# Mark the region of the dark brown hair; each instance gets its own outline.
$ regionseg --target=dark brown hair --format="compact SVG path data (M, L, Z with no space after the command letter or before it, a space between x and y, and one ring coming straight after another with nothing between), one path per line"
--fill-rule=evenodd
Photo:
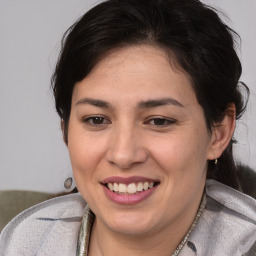
M243 83L239 83L242 69L241 64L235 50L234 36L237 36L235 32L222 22L215 10L197 0L110 0L97 5L78 20L65 34L63 38L61 52L52 81L52 85L56 102L56 109L64 124L64 134L67 142L68 125L71 106L71 99L74 86L76 82L80 81L87 76L98 62L112 50L125 46L143 44L158 46L168 52L179 66L191 76L195 92L199 103L203 108L207 126L210 132L213 126L221 122L232 102L236 106L236 119L242 115L245 106L239 89L240 85L245 87L248 93L247 87ZM218 165L214 165L213 161L208 162L208 178L213 178L234 188L239 189L232 149L233 141L232 139L227 148L218 160Z

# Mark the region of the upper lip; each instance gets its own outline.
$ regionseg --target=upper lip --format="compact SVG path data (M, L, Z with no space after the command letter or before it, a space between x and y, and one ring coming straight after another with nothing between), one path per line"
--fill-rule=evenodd
M105 179L101 182L102 184L113 183L120 183L128 185L128 184L142 182L159 182L159 180L149 178L140 176L123 177L117 176L113 176Z

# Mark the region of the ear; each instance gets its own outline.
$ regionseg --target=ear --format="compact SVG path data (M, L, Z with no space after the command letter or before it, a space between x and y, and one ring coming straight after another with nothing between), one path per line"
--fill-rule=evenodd
M66 145L67 147L68 145L67 136L66 135L65 124L63 119L61 119L61 128L62 132L63 140Z
M213 160L219 158L228 145L230 141L232 138L235 128L236 116L236 111L235 106L232 102L228 108L224 117L222 121L214 126L212 129L212 133L210 147L208 151L208 160Z

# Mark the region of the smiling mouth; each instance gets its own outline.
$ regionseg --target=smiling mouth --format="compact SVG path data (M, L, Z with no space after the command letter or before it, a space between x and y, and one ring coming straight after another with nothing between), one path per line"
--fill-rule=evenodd
M159 185L161 183L157 182L149 182L145 181L147 182L140 182L127 184L119 183L113 183L109 182L103 185L111 191L117 194L126 195L134 195L139 193L143 191L146 191L153 188L154 187Z

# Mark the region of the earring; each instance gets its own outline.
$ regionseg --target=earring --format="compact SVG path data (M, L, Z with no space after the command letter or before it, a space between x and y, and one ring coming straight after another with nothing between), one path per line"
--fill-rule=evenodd
M216 158L214 162L215 165L219 164L218 163L218 159Z
M73 181L72 177L70 177L66 179L64 183L64 187L67 189L70 189L72 185Z

